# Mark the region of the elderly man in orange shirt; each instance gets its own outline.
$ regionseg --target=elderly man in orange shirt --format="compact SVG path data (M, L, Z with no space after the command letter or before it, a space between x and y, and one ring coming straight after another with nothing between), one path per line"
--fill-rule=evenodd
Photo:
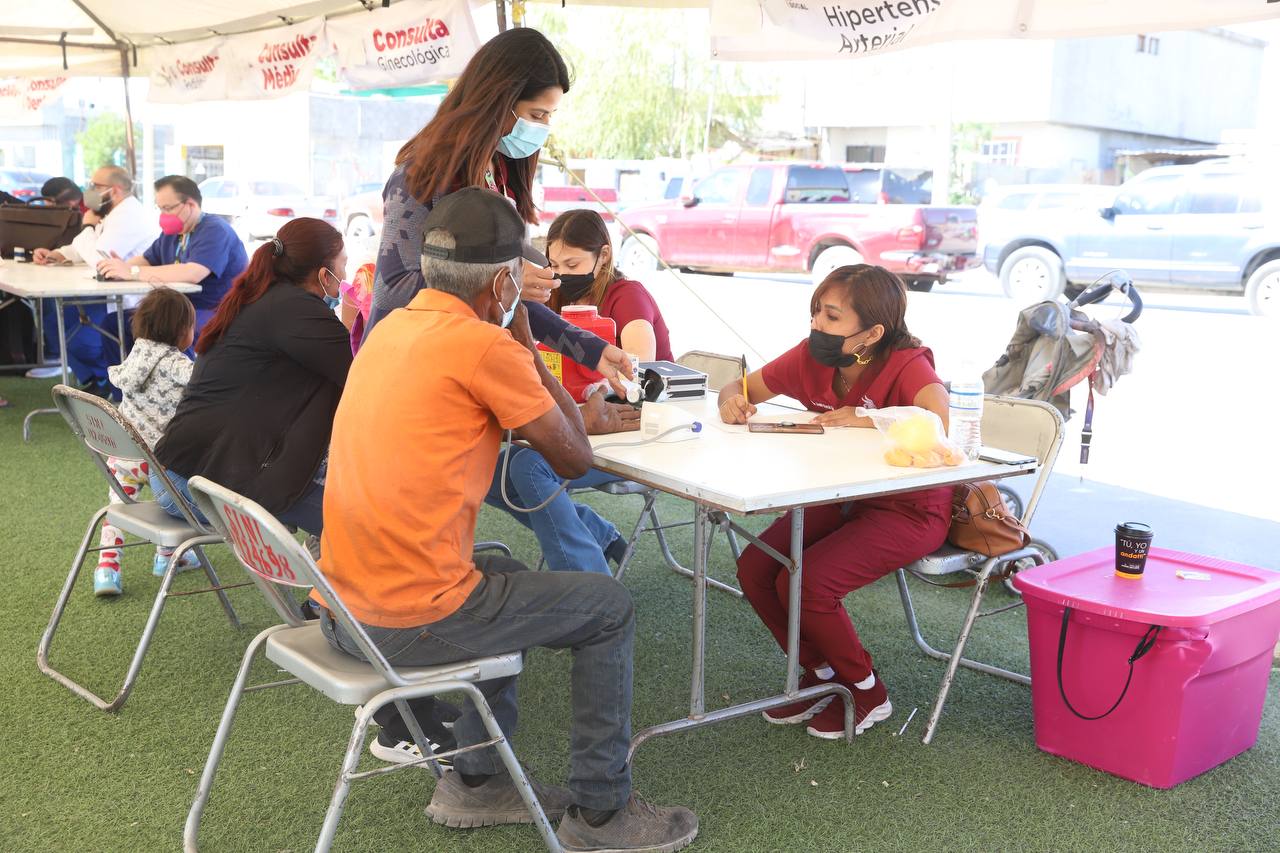
M522 257L546 263L525 241L525 225L507 200L488 190L468 187L439 200L426 221L422 265L426 286L406 308L394 311L371 333L355 360L334 422L324 506L323 569L374 642L395 665L426 666L540 646L573 650L570 778L567 789L534 783L549 818L563 818L557 832L566 850L675 851L694 840L698 820L687 808L653 808L632 793L628 758L632 691L633 607L628 591L609 575L574 572L532 572L508 557L473 555L475 521L497 461L503 430L516 430L562 477L578 477L589 469L592 457L581 413L538 356L519 295ZM522 800L491 749L460 754L436 787L426 812L437 822L458 828L530 821ZM480 684L506 734L513 734L517 717L515 679L500 679ZM487 741L479 714L469 706L453 726L460 747ZM358 657L358 648L331 618L322 619L323 631L335 647Z

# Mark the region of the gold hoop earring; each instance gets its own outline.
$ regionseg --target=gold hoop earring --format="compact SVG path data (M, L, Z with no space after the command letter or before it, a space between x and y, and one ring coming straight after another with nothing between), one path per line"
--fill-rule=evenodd
M864 345L863 349L859 352L851 353L855 359L856 363L860 366L866 366L872 362L872 357L865 355L868 348Z

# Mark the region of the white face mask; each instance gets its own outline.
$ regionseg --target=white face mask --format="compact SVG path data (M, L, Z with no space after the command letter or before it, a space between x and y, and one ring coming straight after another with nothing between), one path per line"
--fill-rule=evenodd
M503 329L509 327L514 318L515 312L520 300L521 290L520 285L516 283L516 296L510 308L503 307L500 290L502 278L500 274L495 283L495 289L494 294L499 306L504 312L500 325ZM515 283L513 276L513 283Z

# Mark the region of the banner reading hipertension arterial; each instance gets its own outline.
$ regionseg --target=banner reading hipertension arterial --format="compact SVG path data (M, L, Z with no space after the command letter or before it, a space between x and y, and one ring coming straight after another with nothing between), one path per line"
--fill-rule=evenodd
M801 58L835 58L867 55L937 41L942 24L944 0L849 0L843 3L828 3L812 0L756 0L764 15L752 20L754 27L729 26L718 35L713 25L713 55L720 59L747 60ZM955 12L956 0L946 0L946 13Z
M391 7L334 19L327 23L328 36L337 52L340 71L346 83L354 89L381 88L412 85L457 77L480 46L467 0L406 0Z

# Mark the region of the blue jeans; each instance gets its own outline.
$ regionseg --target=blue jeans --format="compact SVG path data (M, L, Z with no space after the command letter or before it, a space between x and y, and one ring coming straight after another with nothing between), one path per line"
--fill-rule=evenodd
M559 495L545 508L533 513L514 512L503 500L500 486L505 448L500 455L486 503L507 512L534 533L549 569L556 571L579 571L611 573L604 551L619 535L617 528L589 507L572 501L567 491ZM512 445L507 478L507 495L516 506L531 507L539 505L559 488L562 481L541 454L530 448ZM620 478L593 469L585 475L570 482L569 488L591 488Z
M528 572L520 562L504 557L482 554L474 560L483 577L457 612L433 623L407 628L363 627L373 644L379 648L392 666L432 666L537 647L572 650L570 771L568 785L576 805L603 810L622 808L629 798L631 782L627 753L630 745L634 627L634 609L630 593L612 577L563 572ZM513 736L518 714L515 676L478 683L505 735ZM462 773L487 776L505 771L492 748L457 755L454 766ZM459 746L469 746L489 739L479 714L469 701L452 729ZM356 642L326 612L321 621L322 631L333 647L363 660ZM411 711L420 719L428 706L420 700L410 700Z
M276 518L284 524L299 528L317 536L321 535L323 526L323 511L324 477L327 467L327 458L316 479L296 502L284 512L277 514ZM153 473L150 479L150 484L157 503L169 514L177 518L183 517L176 501L166 488L159 476ZM169 479L191 507L198 520L207 524L206 519L196 506L188 488L188 479L168 470Z

